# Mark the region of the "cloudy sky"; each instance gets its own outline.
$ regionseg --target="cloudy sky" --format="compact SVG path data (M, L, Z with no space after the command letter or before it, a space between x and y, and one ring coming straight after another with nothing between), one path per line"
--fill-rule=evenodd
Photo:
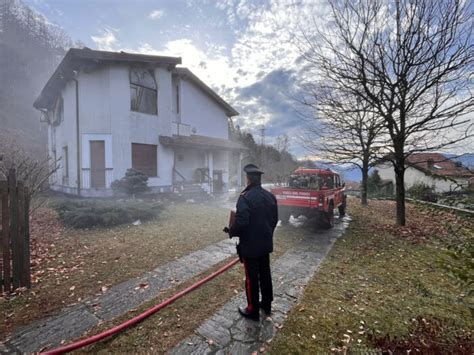
M296 77L301 67L297 51L291 40L291 33L308 23L310 18L324 19L324 7L319 0L290 0L284 1L270 0L70 0L25 0L24 2L47 17L49 21L60 26L75 40L80 40L89 48L181 56L185 67L189 67L192 71L233 105L242 114L235 119L241 128L249 130L258 137L263 124L266 129L266 142L270 143L278 136L287 134L290 138L292 152L301 157L308 153L298 143L297 135L301 125L293 107L292 99Z

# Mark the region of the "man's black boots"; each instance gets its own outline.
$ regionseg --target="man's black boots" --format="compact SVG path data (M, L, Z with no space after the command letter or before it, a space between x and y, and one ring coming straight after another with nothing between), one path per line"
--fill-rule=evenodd
M255 321L259 321L259 312L249 312L247 307L244 307L242 306L238 308L239 313L243 316L250 319Z
M261 308L268 317L271 313L271 306L269 306L265 305L260 302L259 303L260 310Z

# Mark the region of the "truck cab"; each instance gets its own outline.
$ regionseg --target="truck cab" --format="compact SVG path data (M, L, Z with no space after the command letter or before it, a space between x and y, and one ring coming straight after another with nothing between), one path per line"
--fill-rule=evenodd
M317 169L297 168L290 176L287 186L278 187L271 190L277 199L280 219L283 224L287 223L291 215L295 217L303 215L309 218L317 217L320 224L328 229L334 226L334 209L338 208L340 215L344 215L346 210L346 200L344 184L341 179L338 173L328 169Z

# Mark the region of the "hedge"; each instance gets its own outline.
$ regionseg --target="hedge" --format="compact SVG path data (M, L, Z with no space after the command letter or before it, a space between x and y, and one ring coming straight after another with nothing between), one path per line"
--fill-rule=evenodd
M144 221L150 220L157 217L162 209L162 205L158 203L152 203L135 200L124 200L120 201L112 200L85 200L67 200L60 203L55 206L61 221L66 225L76 228L107 227L123 224L131 223L137 220Z

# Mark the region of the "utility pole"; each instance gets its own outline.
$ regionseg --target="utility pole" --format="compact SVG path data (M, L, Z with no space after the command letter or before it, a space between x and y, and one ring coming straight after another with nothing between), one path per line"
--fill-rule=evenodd
M265 132L266 130L265 125L261 125L263 126L259 129L261 137L261 145L265 145Z
M263 123L260 129L259 129L261 137L261 156L260 154L261 164L262 166L266 166L266 156L265 151L266 153L265 146L265 133L266 129L264 124Z

